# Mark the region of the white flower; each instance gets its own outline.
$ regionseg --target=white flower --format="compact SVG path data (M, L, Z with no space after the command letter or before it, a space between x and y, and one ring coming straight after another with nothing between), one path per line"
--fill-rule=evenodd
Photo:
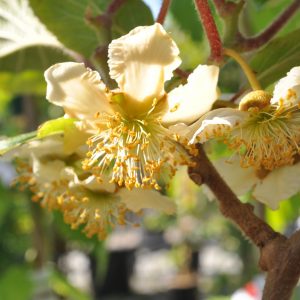
M194 132L191 142L197 141L204 142L211 137L221 136L225 138L225 142L240 155L241 161L241 165L245 167L252 166L258 169L264 168L270 170L293 163L296 155L299 153L300 131L300 112L299 108L300 96L300 67L295 67L282 79L276 84L273 97L263 91L255 91L247 95L244 100L240 103L240 110L228 108L214 110L206 115L195 125Z
M132 225L127 217L128 212L132 212L139 214L144 208L151 208L169 214L175 213L175 204L168 197L161 195L158 191L136 189L129 191L124 188L116 188L116 184L110 184L108 178L104 178L100 184L95 176L90 176L84 180L80 180L74 171L70 168L65 170L70 174L73 174L73 179L69 184L65 192L58 197L59 208L63 213L65 222L71 225L73 229L84 224L84 232L90 237L96 234L100 239L104 239L109 231L117 225Z
M168 197L161 195L158 191L136 189L131 192L124 188L119 188L113 183L109 183L109 178L103 177L101 182L94 176L78 167L78 162L80 159L79 153L64 154L63 149L63 140L60 138L53 138L51 137L44 140L32 142L19 148L19 156L17 149L14 156L18 155L17 168L19 175L15 182L21 190L26 188L31 190L34 194L32 200L39 203L44 207L50 210L56 209L62 211L66 223L70 224L74 229L83 224L84 232L90 237L96 234L101 239L105 238L108 231L118 224L123 225L128 224L127 216L127 212L131 211L138 214L143 208L150 208L170 214L175 212L175 205Z
M213 162L213 164L229 186L239 197L251 190L253 198L265 204L273 210L279 209L279 202L287 199L300 191L300 186L299 182L300 174L300 164L299 162L293 165L284 166L270 172L265 170L258 171L251 168L243 168L240 166L238 157L235 157L229 161L225 159L221 159Z
M215 66L199 65L189 77L186 84L174 89L168 94L164 91L164 83L172 77L172 72L180 65L179 51L175 43L158 23L151 26L138 27L119 39L113 40L109 46L109 65L111 78L116 80L119 88L111 91L103 84L98 73L87 68L82 64L70 62L57 64L49 68L45 73L47 84L47 99L58 106L62 106L69 117L77 118L80 122L80 128L93 134L88 141L90 150L84 163L84 170L91 170L96 177L101 178L102 174L112 169L111 181L130 189L134 187L159 188L158 181L161 174L172 176L178 164L188 164L188 157L183 147L178 142L178 135L174 133L179 123L189 124L193 122L210 109L217 96L216 86L219 68Z

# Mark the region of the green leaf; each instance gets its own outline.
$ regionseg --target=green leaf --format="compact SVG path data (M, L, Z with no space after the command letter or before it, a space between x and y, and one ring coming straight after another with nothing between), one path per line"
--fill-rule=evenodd
M42 72L32 71L25 71L17 74L10 72L0 72L0 90L4 91L11 94L29 94L41 95L41 96L45 94L46 84L44 77Z
M16 299L21 300L25 300L32 299L33 285L30 279L30 273L26 268L18 266L11 266L4 274L3 272L0 281L0 299L10 300L14 300Z
M62 117L60 118L48 121L44 123L39 127L37 135L38 138L42 138L46 137L50 135L56 134L63 133L65 132L66 128L75 126L74 123L76 120L77 119L67 118Z
M72 153L75 149L81 145L85 144L86 141L90 135L87 133L78 129L75 124L76 119L62 117L57 119L48 121L43 124L39 127L37 137L42 138L52 135L59 134L64 134L64 151L67 153Z
M91 300L90 296L71 285L67 280L61 273L54 271L53 271L50 278L51 285L56 293L64 298L75 300Z
M0 141L0 155L2 155L11 150L19 146L28 141L32 140L37 137L37 133L38 132L34 131L32 132L31 132L23 134L10 138L5 139Z
M244 12L245 16L241 21L243 27L248 35L254 36L258 34L263 30L269 26L294 0L254 0L252 1L245 1ZM282 30L281 29L277 36L282 36L287 33L299 28L300 26L299 21L300 12L296 12L293 17L289 19L289 20Z
M0 0L0 20L1 24L0 37L1 42L0 45L0 57L2 57L24 48L41 45L50 47L63 48L63 44L59 43L55 36L46 29L34 15L26 0Z
M196 11L192 0L184 0L186 1L178 0L173 0L171 6L171 11L176 21L182 30L186 33L190 35L193 39L197 41L201 41L203 36L203 31Z
M113 17L112 31L114 39L128 33L132 29L138 26L149 25L153 25L154 21L152 14L149 8L143 1L139 0L128 0L123 4Z
M33 0L29 0L34 12L38 17L47 27L50 31L54 33L59 40L68 48L73 50L89 58L98 45L101 44L101 38L85 20L85 14L87 11L88 7L92 7L94 12L97 8L95 1L85 0L76 1L72 0L53 0L49 1ZM96 13L100 13L100 11Z
M5 71L18 72L25 70L34 70L43 71L55 63L73 60L70 55L69 55L61 49L52 47L36 46L31 46L33 47L24 48L14 52L0 59L0 67L1 71Z
M286 228L286 227L297 219L299 215L300 209L300 195L298 194L280 203L280 207L279 209L275 211L268 209L267 208L266 215L266 219L269 225L270 224L275 231L283 232Z
M251 61L250 64L254 71L258 74L258 78L261 83L263 87L266 87L283 77L291 68L295 66L300 65L300 46L299 41L300 29L292 32L283 37L276 38L260 51L259 51Z

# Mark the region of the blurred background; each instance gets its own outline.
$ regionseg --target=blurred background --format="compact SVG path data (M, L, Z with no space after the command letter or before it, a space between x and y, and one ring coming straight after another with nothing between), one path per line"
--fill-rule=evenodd
M58 212L48 212L32 202L30 192L16 190L9 184L16 175L14 168L9 162L1 160L0 168L0 300L47 300L138 299L169 300L182 299L235 300L260 299L263 278L257 266L258 253L239 231L219 213L216 201L208 199L207 192L190 181L184 168L178 172L166 193L178 204L177 216L168 216L150 211L145 211L139 228L118 228L108 236L106 241L86 238L80 229L72 231ZM42 72L54 62L71 60L66 54L42 47L29 47L0 56L0 114L1 136L11 136L36 129L38 125L50 118L60 117L63 113L58 107L50 106L45 99L45 84ZM208 47L191 0L173 0L165 25L180 48L184 70L190 70L198 64L204 62L208 54ZM249 0L240 21L245 34L255 35L292 1L286 0ZM295 196L291 201L282 203L280 211L272 212L255 203L256 212L278 231L285 232L295 228L300 205L299 196ZM239 68L229 61L222 70L220 81L224 99L243 88L245 80ZM278 36L300 28L298 12ZM155 18L161 5L161 0L146 0L146 4ZM221 145L213 144L210 153L212 159L217 159L227 150ZM223 28L221 20L216 16L220 32ZM0 20L5 19L2 9L0 9ZM0 37L0 49L4 40ZM242 200L249 200L246 195Z

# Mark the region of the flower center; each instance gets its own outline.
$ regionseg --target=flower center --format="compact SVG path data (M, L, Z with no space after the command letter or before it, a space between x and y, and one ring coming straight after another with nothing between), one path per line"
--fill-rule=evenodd
M58 208L57 197L62 193L63 193L68 185L68 181L60 179L50 182L46 182L40 183L37 179L33 172L32 168L27 162L20 160L16 160L17 167L17 171L20 175L12 181L12 185L16 186L20 191L25 191L23 190L28 189L34 194L32 197L32 201L36 202L40 202L40 205L50 210L56 209Z
M108 232L116 226L116 224L123 225L130 224L126 219L126 214L128 211L126 207L116 195L104 193L103 195L88 190L83 187L77 187L74 189L67 189L63 194L58 197L58 202L60 206L60 209L63 213L65 222L71 225L71 229L76 229L81 225L85 226L83 230L89 238L94 235L97 235L99 239L105 239Z
M158 115L149 113L144 119L132 119L124 117L118 112L113 115L98 114L97 124L99 129L98 133L91 137L88 141L90 150L87 155L87 159L83 163L84 170L91 170L96 177L101 179L101 174L112 169L112 173L111 182L115 182L120 186L124 185L129 189L136 187L160 189L158 182L163 176L172 177L175 173L177 165L188 164L189 158L184 149L180 144L175 141L171 132L160 124Z
M245 111L254 110L259 111L270 105L270 101L272 97L272 95L262 90L257 90L249 93L242 99L239 105L239 110Z
M232 131L230 136L227 142L232 149L238 150L241 158L241 165L245 167L253 166L258 169L263 168L267 170L272 170L284 165L292 164L294 160L294 156L299 153L300 131L300 112L297 106L290 108L278 108L274 106L267 107L267 109L251 114L249 120L243 123Z

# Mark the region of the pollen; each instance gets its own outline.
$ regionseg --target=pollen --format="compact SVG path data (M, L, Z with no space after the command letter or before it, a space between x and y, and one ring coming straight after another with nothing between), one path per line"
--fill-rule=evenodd
M179 165L189 164L189 157L183 146L174 139L174 135L166 128L161 125L158 116L154 114L148 114L144 119L134 119L126 118L118 113L111 115L104 115L98 120L99 132L88 139L89 150L88 154L83 162L83 167L85 170L89 169L96 177L100 178L105 173L111 173L111 182L115 182L120 186L124 186L130 190L135 187L139 187L149 189L160 189L159 182L162 177L172 177L174 172L174 168Z
M12 181L12 185L17 187L21 191L29 190L34 194L31 198L33 202L39 202L42 207L51 210L58 209L59 205L57 198L65 189L67 184L65 180L58 180L51 182L46 182L44 183L38 182L38 178L36 178L34 174L31 166L24 161L18 160L16 161L18 174L20 175Z
M174 112L177 111L180 105L179 103L176 103L173 108L170 109L170 112Z
M227 143L231 149L236 150L240 156L241 166L246 167L252 166L258 170L262 169L269 171L285 165L293 164L294 158L300 151L299 147L300 137L300 112L297 105L292 106L294 107L284 106L279 104L279 107L271 106L266 109L250 115L248 120L235 127L232 131L227 139Z
M121 202L119 198L112 195L103 194L103 196L89 192L83 187L78 187L75 189L67 189L64 194L61 195L60 200L61 205L60 208L63 214L65 222L70 225L72 229L82 228L84 233L90 238L95 235L101 240L105 239L108 233L118 225L122 226L131 223L126 220L127 209L125 205Z

